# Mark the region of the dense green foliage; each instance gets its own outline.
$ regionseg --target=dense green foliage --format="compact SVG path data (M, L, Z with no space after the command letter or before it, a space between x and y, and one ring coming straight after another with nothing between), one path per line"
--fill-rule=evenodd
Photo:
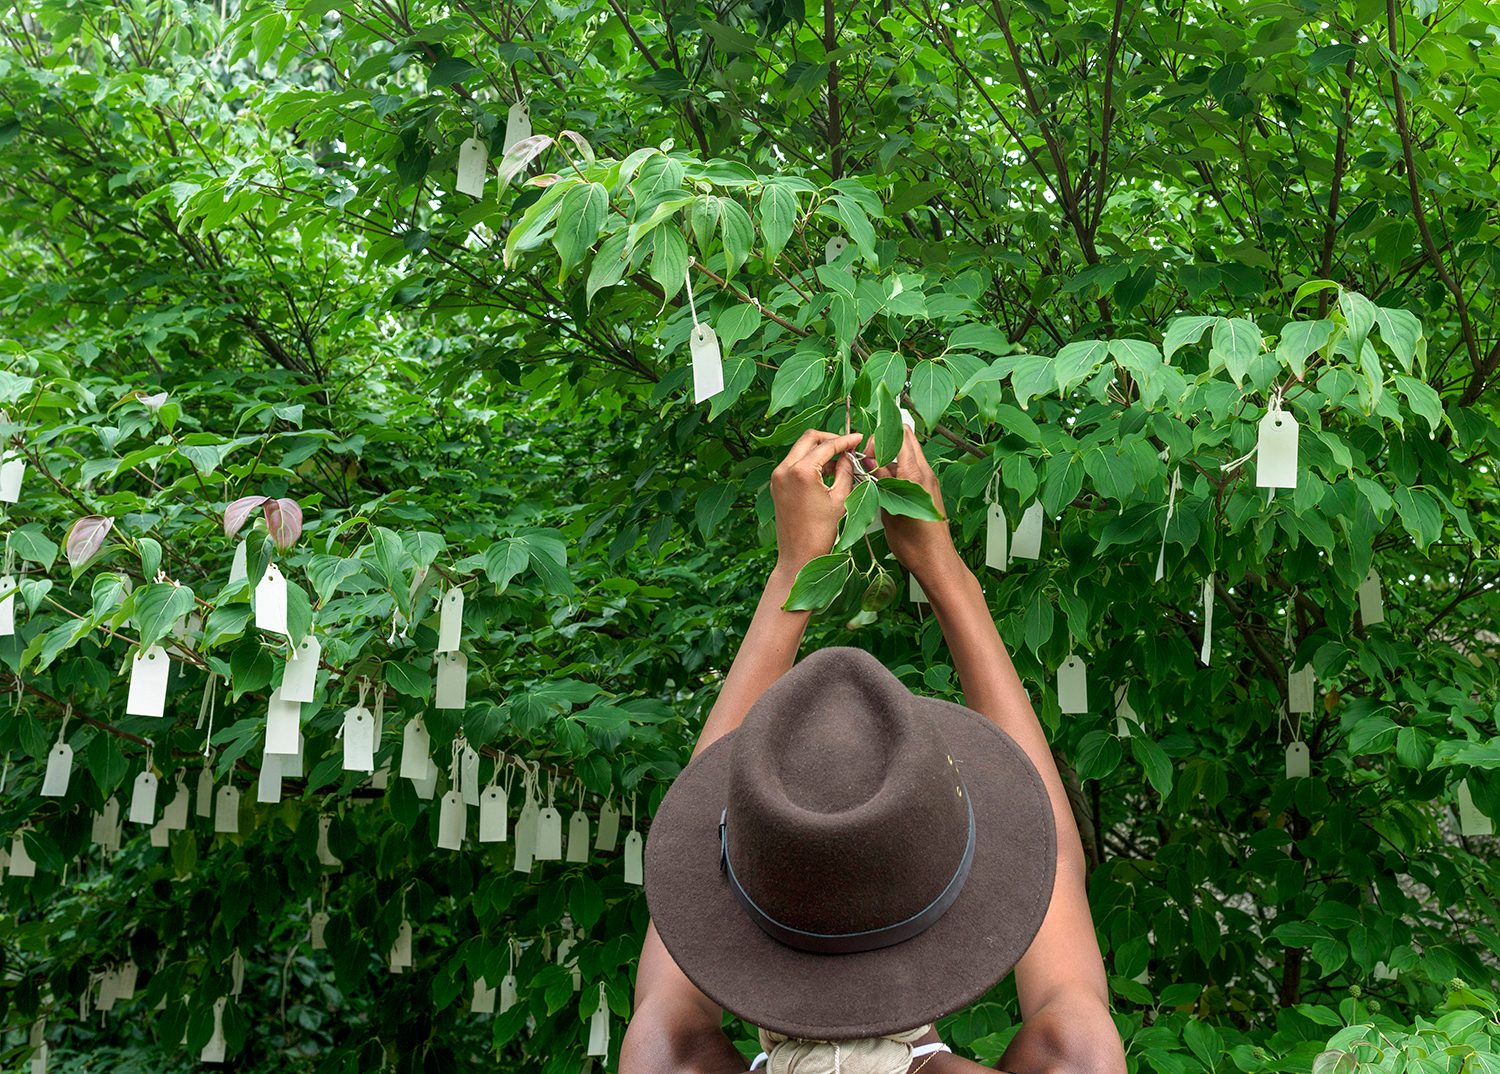
M1483 815L1500 817L1496 612L1497 187L1492 158L1500 92L1494 5L1059 3L802 5L796 0L629 10L618 4L248 2L244 7L49 0L0 15L0 309L5 317L0 434L28 471L1 524L19 584L16 637L0 639L0 686L14 690L0 833L17 831L38 872L3 880L4 999L18 1062L39 1016L63 1070L100 1056L126 1069L173 1070L197 1061L240 952L245 984L222 1017L231 1062L256 1070L579 1070L600 984L614 1013L613 1069L646 910L617 853L512 871L512 843L436 848L450 742L482 746L481 782L501 755L546 765L564 809L634 800L641 827L688 752L771 564L769 469L802 428L862 428L888 457L904 405L916 416L960 549L977 571L1064 768L1092 867L1090 894L1133 1071L1304 1070L1376 1061L1355 1039L1445 1033L1450 1050L1406 1069L1494 1072L1495 842L1455 833L1460 780ZM796 595L821 609L807 642L866 645L918 690L959 698L935 622L905 598L859 604L887 560L874 509L931 509L893 484L859 494L838 551ZM285 780L280 804L255 804L268 705L290 642L255 627L248 595L273 558L290 580L289 633L321 639L318 699L303 706L306 777ZM207 676L219 677L212 767L243 792L238 835L195 817L162 848L129 821L118 854L93 845L91 817L154 765L166 803L180 771L195 785L209 729L196 719ZM421 714L443 775L430 802L393 771L385 792L343 766L338 731L365 678L386 706L379 759L400 764L403 730ZM463 589L468 706L432 706L438 596ZM1247 455L1275 398L1301 426L1297 488L1267 496ZM1010 983L940 1027L968 1055L998 1058L1018 1016ZM123 715L131 654L156 637L175 647L165 719ZM1041 557L985 567L989 489L1012 526L1039 500L1046 518ZM294 544L278 507L243 526L249 579L232 582L225 511L244 496L296 500L305 524ZM687 337L700 319L718 333L726 391L695 405ZM77 1017L97 974L133 958L141 989L107 1014ZM473 982L505 975L516 939L519 1004L495 1016L468 1013ZM453 189L460 143L477 132L492 161L482 199ZM1060 713L1054 672L1070 652L1088 662L1089 713ZM46 755L62 731L77 757L66 796L41 797ZM1284 717L1291 669L1312 665L1316 711ZM1365 623L1356 593L1372 566L1383 580L1385 622ZM404 914L415 930L414 965L395 976L386 964ZM508 108L522 96L536 135L503 153ZM1295 730L1310 748L1311 776L1286 779L1283 753ZM554 957L568 913L581 990ZM1208 578L1217 597L1208 666L1199 663ZM326 951L307 942L310 915L327 906ZM1449 1003L1436 1031L1413 1021Z

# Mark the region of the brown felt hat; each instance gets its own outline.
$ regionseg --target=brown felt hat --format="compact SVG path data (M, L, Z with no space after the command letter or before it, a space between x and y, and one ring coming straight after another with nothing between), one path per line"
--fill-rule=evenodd
M764 693L737 729L709 746L677 777L652 822L645 861L645 888L651 915L666 948L690 980L718 1005L762 1028L804 1038L844 1041L914 1029L977 1000L1011 971L1038 931L1050 903L1056 863L1054 816L1041 777L1022 749L992 722L964 706L914 695L871 655L853 648L826 648L808 656Z

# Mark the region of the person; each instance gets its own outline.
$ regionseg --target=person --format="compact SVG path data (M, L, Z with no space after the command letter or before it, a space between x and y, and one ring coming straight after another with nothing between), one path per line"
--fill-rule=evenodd
M639 962L633 1014L621 1047L620 1074L740 1074L748 1064L721 1028L725 1008L758 1026L772 1074L881 1072L947 1074L988 1069L945 1050L931 1022L980 998L1013 968L1023 1023L996 1066L1010 1074L1117 1074L1126 1068L1086 894L1084 851L1048 743L986 606L979 582L956 553L947 522L881 514L890 550L917 579L939 621L961 683L966 706L916 696L866 654L852 649L822 650L793 665L810 614L782 609L799 568L833 548L863 436L808 430L770 477L779 556L694 751L653 820L646 861L646 892L652 916ZM926 489L943 515L939 484L909 426L896 459L872 474L913 480Z

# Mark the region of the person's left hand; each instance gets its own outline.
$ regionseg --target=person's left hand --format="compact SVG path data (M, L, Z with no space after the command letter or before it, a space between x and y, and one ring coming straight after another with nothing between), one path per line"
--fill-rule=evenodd
M865 438L862 433L839 435L810 428L801 436L771 475L771 489L775 510L779 566L797 571L809 561L830 551L837 537L838 526L845 513L845 501L853 487L853 465L846 453L858 447ZM832 487L824 484L825 476L833 476Z

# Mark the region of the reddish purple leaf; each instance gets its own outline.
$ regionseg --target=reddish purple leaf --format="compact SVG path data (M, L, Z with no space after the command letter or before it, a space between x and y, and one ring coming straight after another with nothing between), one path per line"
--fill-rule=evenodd
M251 512L257 507L266 502L268 498L263 496L247 496L233 502L226 507L224 517L224 530L226 537L232 540L243 526Z
M71 567L76 570L98 553L113 525L114 520L108 517L91 515L78 519L70 529L65 541L66 554Z
M277 551L285 552L295 545L302 531L303 516L299 504L290 498L266 499L264 506L269 532Z

